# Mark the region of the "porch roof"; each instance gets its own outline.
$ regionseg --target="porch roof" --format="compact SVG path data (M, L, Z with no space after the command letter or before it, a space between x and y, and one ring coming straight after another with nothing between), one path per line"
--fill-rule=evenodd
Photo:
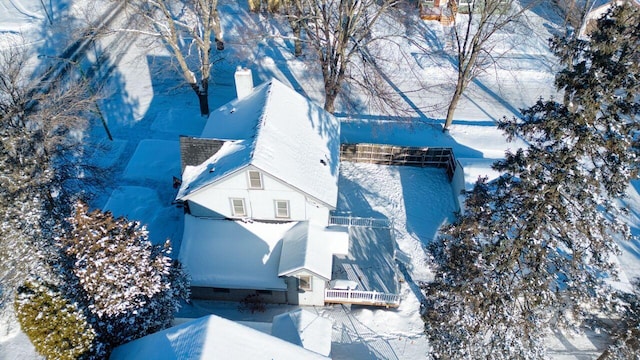
M287 276L302 270L306 270L315 274L327 281L331 279L333 254L335 248L334 243L341 241L348 235L344 232L336 231L332 229L305 221L299 223L288 231L283 238L282 253L280 259L280 263L278 272L280 276Z

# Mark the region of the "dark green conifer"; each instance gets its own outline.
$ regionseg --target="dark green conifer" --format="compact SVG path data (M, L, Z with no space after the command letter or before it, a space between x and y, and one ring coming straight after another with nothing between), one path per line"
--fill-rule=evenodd
M619 217L622 211L615 199L622 195L637 170L640 99L639 91L640 77L640 11L625 4L615 7L600 20L589 41L558 39L552 44L557 54L573 54L572 64L557 76L556 85L565 92L567 104L541 100L523 112L521 118L503 120L498 124L510 139L517 138L524 140L528 146L507 155L493 166L503 176L488 184L482 179L468 197L465 211L454 224L444 229L432 248L437 267L435 281L426 288L427 301L423 312L428 336L436 358L540 359L544 357L544 339L549 329L576 328L595 311L610 311L614 298L606 280L616 276L616 267L612 260L618 252L616 241L630 238L629 228Z
M48 284L43 284L36 280L31 280L18 289L18 294L15 304L16 313L22 329L27 334L38 353L49 359L72 360L86 358L91 351L96 334L79 308L61 295L55 286Z

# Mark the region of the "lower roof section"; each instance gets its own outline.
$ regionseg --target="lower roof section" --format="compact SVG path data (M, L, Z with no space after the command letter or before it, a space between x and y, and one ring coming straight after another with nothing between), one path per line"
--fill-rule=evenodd
M242 289L286 290L286 284L282 278L278 277L278 271L282 246L282 240L286 232L294 226L296 222L282 223L249 222L199 218L189 215L185 215L184 232L179 257L190 276L192 286Z

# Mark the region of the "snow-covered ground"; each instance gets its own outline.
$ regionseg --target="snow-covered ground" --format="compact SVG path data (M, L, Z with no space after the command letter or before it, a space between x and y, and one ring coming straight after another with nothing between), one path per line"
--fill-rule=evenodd
M447 45L443 40L441 25L419 21L416 12L408 15L411 27L407 34L424 45L421 49L402 38L397 40L411 60L384 69L391 84L404 93L403 100L414 113L405 121L392 121L373 113L344 113L346 108L338 106L338 111L349 117L342 125L342 142L367 142L419 146L449 146L473 176L486 173L492 160L501 157L506 149L517 149L522 143L506 143L493 121L513 114L540 98L553 96L554 61L547 48L546 40L555 26L552 11L542 5L527 13L527 20L533 30L508 43L507 56L473 83L462 100L449 134L440 131L453 73L450 63L443 51ZM110 168L113 174L103 192L96 195L92 205L148 224L152 241L158 243L169 237L178 250L182 231L182 212L172 204L176 191L172 186L172 177L180 175L178 135L198 135L205 124L198 111L197 98L172 69L169 56L163 49L152 49L118 33L100 39L94 54L110 53L109 63L115 67L109 78L110 96L100 104L115 140L108 141L101 124L96 124L90 135L91 140L104 145L106 152L97 152L91 160ZM400 258L407 266L401 286L402 302L397 310L337 305L307 309L333 320L332 354L335 359L421 359L428 351L419 310L421 295L415 284L431 278L424 246L436 236L439 226L452 220L455 204L450 185L443 170L344 163L341 167L339 208L358 216L393 218ZM226 44L224 56L215 66L210 98L210 107L215 108L235 98L232 73L237 64L252 68L256 85L274 76L317 102L322 101L322 85L317 67L291 55L291 44L275 36L284 28L262 16L248 13L245 2L221 0L220 11L223 21ZM9 40L32 46L34 52L41 52L48 34L42 30L49 20L45 8L53 11L53 23L60 22L65 9L78 9L89 2L82 0L0 0L0 46L7 46ZM595 359L607 338L594 332L579 336L557 333L549 335L549 355L559 359ZM266 313L254 314L238 311L237 304L201 301L185 307L178 316L191 317L212 313L234 320L270 322L273 316L292 309L287 306L268 306ZM0 359L31 359L37 357L26 337L14 328L0 328ZM640 275L640 242L621 245L623 252L619 259L624 280ZM634 182L624 203L631 208L628 219L635 235L640 235L640 182ZM426 83L429 88L414 91Z

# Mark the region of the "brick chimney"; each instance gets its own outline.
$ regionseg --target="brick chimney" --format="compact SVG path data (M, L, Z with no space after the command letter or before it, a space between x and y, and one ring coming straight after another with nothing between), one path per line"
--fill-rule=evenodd
M241 99L247 96L252 93L253 89L253 84L252 73L250 69L238 66L234 75L236 88L237 98Z

